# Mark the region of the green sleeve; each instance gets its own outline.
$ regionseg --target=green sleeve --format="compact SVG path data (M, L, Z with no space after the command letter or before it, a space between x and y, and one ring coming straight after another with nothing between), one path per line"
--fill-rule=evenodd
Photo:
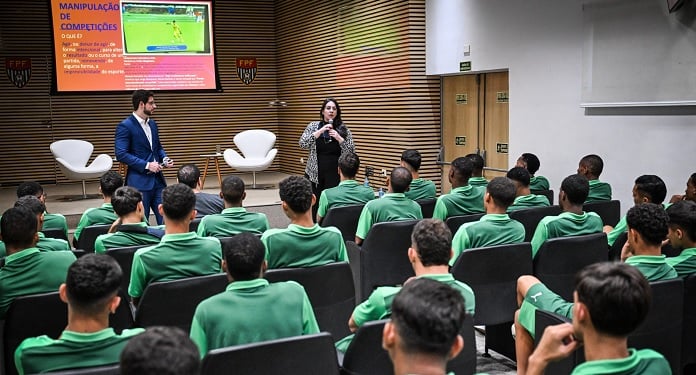
M89 222L88 213L93 209L89 209L85 211L81 217L79 222L73 234L75 240L78 240L81 233L84 228L90 225L90 220Z
M264 246L265 250L265 261L268 262L270 257L269 256L269 252L268 237L267 233L269 232L264 232L261 237L261 240Z
M447 217L448 213L448 212L447 208L441 195L437 200L434 209L433 214L433 218L435 219L439 219L443 221L445 221Z
M303 305L302 309L303 319L303 334L312 334L320 332L316 318L314 314L312 306L304 289L303 290Z
M190 331L190 336L191 340L195 343L199 350L200 356L202 359L206 355L208 351L207 344L207 338L204 330L198 320L198 314L196 313L193 318Z
M463 251L470 248L470 239L466 230L467 225L465 224L460 226L460 227L455 234L452 241L452 248L453 254L448 265L453 266L456 261Z
M95 240L94 249L95 247L95 253L99 253L102 254L106 252L106 249L102 239L104 239L111 235L112 234L102 234L104 235L99 235Z
M339 261L343 261L348 262L349 260L347 253L347 250L341 234L340 236L340 245L338 259Z
M25 349L35 347L39 347L43 346L50 345L54 340L49 337L45 335L40 336L28 338L23 340L17 348L14 353L14 360L17 371L19 375L24 375L25 371L23 361L23 353Z
M320 195L318 208L317 213L318 217L323 217L326 215L328 208L328 199L326 196L326 192L322 191Z
M270 228L270 224L268 218L264 213L262 217L263 218L262 225L262 233L264 232Z
M145 286L146 271L139 254L136 252L133 260L130 281L128 289L128 293L131 297L135 298L139 298L142 294L143 290Z
M387 307L385 301L383 292L385 287L381 287L373 291L367 300L356 306L352 314L353 322L359 327L366 323L366 322L378 320L387 314Z
M622 233L627 231L627 227L626 216L624 215L614 228L607 234L607 238L609 246L613 246L613 245L619 236Z
M196 232L198 236L203 237L209 236L208 235L208 233L206 233L206 217L203 217L198 227Z
M531 241L532 253L532 257L534 258L542 244L548 239L548 229L546 223L546 221L542 219L535 230L534 234Z
M372 227L373 221L372 216L367 205L362 209L359 219L356 232L356 237L363 239L365 239L367 234Z

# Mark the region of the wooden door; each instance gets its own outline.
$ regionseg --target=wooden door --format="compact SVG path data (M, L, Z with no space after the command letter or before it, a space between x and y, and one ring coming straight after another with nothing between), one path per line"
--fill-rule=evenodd
M484 170L484 176L489 179L499 176L505 176L508 168L508 95L508 72L496 72L492 73L483 74L484 86L485 87L483 132L481 149L488 169Z

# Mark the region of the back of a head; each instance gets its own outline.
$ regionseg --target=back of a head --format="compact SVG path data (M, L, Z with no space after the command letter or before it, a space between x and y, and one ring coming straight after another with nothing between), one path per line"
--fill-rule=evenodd
M635 206L628 210L626 217L626 222L629 229L633 229L637 231L645 242L654 246L659 246L666 237L668 232L669 218L667 214L661 205L650 203L647 203Z
M0 233L2 233L2 240L8 248L24 249L33 246L38 228L38 222L36 214L23 207L13 207L4 212L0 221Z
M170 185L162 191L162 205L164 214L167 218L175 221L179 221L184 219L189 218L195 207L196 199L194 192L190 187L181 183Z
M236 281L254 280L261 277L260 271L265 258L265 247L258 237L250 233L241 233L222 242L222 247L227 269L227 273Z
M540 161L536 155L531 153L524 153L521 155L521 159L525 162L526 168L530 175L533 175L539 170L540 166Z
M581 159L579 164L587 168L589 174L597 178L600 176L603 170L603 159L599 156L594 154L590 154L585 156Z
M650 203L661 204L664 200L666 196L667 192L666 186L663 180L659 177L655 175L642 175L635 180L635 184L636 190L649 199Z
M291 210L296 213L305 213L311 208L312 202L312 191L311 182L306 178L299 176L290 176L279 182L279 195L281 200L286 203Z
M496 177L489 182L487 186L487 191L497 206L503 208L509 207L514 201L516 197L516 187L510 178L504 177Z
M244 183L242 179L236 176L229 176L224 179L222 183L221 190L223 197L225 201L232 204L236 204L241 203L245 192L245 187Z
M124 182L122 176L117 172L113 171L109 171L100 176L100 186L102 194L107 197L111 197L117 188L122 187Z
M116 190L112 196L111 202L115 213L120 217L122 217L136 211L138 203L142 201L142 194L135 188L128 186L122 186Z
M105 307L118 292L123 276L121 268L113 257L102 254L88 254L79 258L69 267L66 279L66 292L69 305L74 310L89 316L96 316L109 312Z
M531 176L529 171L522 167L514 167L507 172L506 177L518 183L524 187L529 187L530 183Z
M460 293L444 283L425 278L418 278L407 282L393 300L391 320L401 338L402 345L400 349L409 354L422 354L439 356L446 358L459 334L466 316L464 303L464 299Z
M485 162L482 156L479 155L475 153L470 153L472 154L467 154L465 157L469 159L473 164L473 173L475 176L479 176L482 172L484 167Z
M584 176L579 174L574 174L565 178L562 182L561 186L561 190L565 193L568 200L571 204L578 205L582 205L588 197L589 193L589 183L588 179Z
M615 337L626 337L640 325L647 315L651 304L651 291L648 281L638 269L630 265L620 262L602 262L587 266L576 275L576 290L578 297L578 301L586 305L589 312L593 326L600 333Z
M39 183L32 181L24 182L20 184L17 188L16 192L17 198L21 198L21 197L29 195L35 196L39 196L44 192L42 187Z
M159 326L149 327L144 333L135 336L129 340L120 355L120 375L197 375L200 371L200 355L197 347L189 337L187 333L177 327Z
M30 211L36 216L44 213L46 209L45 205L36 197L32 195L28 195L20 198L15 202L14 207L22 207Z
M474 167L472 160L470 158L462 157L458 157L452 161L451 166L451 170L453 171L453 175L454 180L460 182L460 185L468 184L468 181L471 177L473 173Z
M178 182L184 184L192 189L196 188L200 177L200 171L198 167L194 164L185 164L179 168L177 174L177 178Z
M421 154L417 150L413 149L408 149L403 151L401 156L401 160L408 164L412 170L417 172L420 168L422 160Z
M411 237L412 247L416 249L419 258L424 267L435 266L448 265L452 252L452 233L444 222L438 219L424 219L415 224Z
M396 167L391 171L390 178L390 183L393 193L404 193L409 187L413 179L411 173L406 168L402 167Z
M343 176L347 178L355 178L360 166L360 162L359 158L357 154L352 152L346 152L341 155L338 160L338 166Z
M681 200L671 205L666 209L669 219L669 225L673 228L678 227L682 229L690 241L691 242L696 241L696 202L684 200Z

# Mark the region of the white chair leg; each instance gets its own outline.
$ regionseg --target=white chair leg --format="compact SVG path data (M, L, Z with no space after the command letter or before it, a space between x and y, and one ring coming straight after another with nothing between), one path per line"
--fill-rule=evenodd
M87 199L86 188L86 184L85 180L82 180L83 195L83 199Z
M253 176L253 180L252 189L256 189L257 188L256 179L256 171L252 171Z

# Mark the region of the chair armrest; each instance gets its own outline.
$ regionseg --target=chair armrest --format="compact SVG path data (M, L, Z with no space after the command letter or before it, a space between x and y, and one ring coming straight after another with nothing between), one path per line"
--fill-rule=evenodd
M348 254L349 262L353 276L353 279L355 287L356 299L356 303L362 302L361 289L361 271L362 251L360 246L353 241L346 241L346 249Z

